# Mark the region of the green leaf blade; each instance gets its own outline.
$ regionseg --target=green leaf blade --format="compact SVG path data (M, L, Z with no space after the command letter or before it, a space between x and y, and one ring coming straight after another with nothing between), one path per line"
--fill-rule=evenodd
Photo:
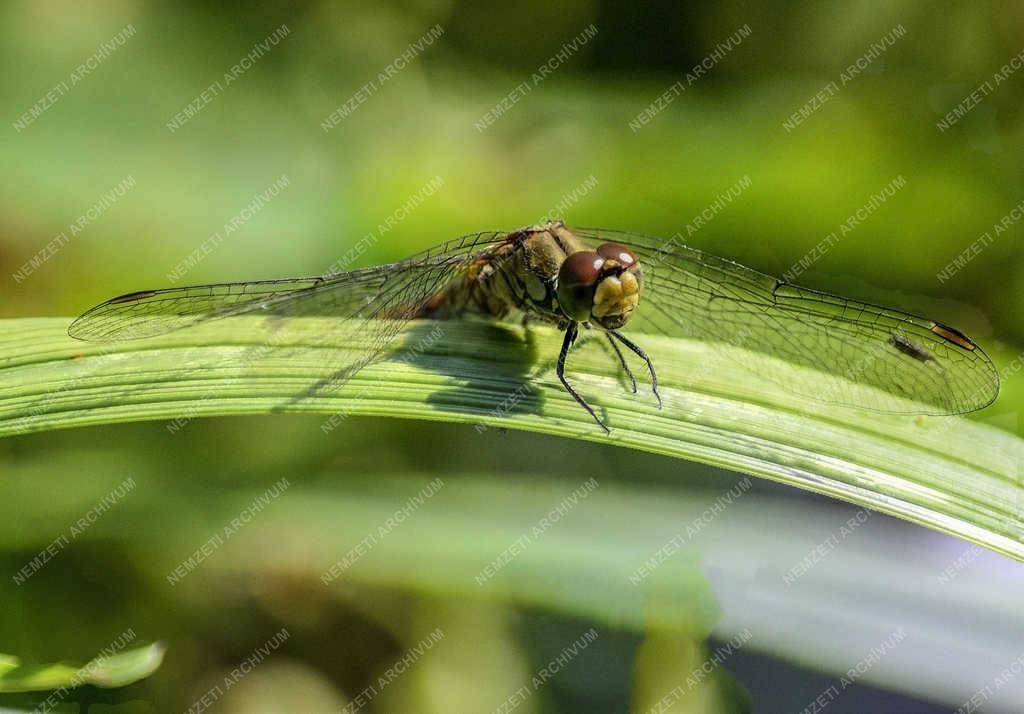
M443 323L442 338L427 343L423 336L436 324L409 324L389 355L361 370L341 388L308 400L294 398L324 376L333 346L324 343L331 321L295 319L287 332L268 332L260 319L235 318L153 339L112 343L85 343L66 337L67 319L0 320L0 436L104 423L164 419L171 430L200 416L295 412L323 414L325 434L351 416L374 415L474 424L478 429L513 428L599 442L606 442L726 468L851 501L964 538L1024 561L1024 531L1020 518L1024 440L962 417L921 417L881 414L814 403L773 388L742 367L750 355L739 350L727 352L699 342L646 335L632 336L653 356L666 406L660 411L643 381L636 396L629 392L616 362L593 342L572 353L568 372L575 386L606 418L613 434L606 436L560 386L552 369L560 338L558 331L536 327L529 332L476 322ZM814 371L779 363L787 378L816 379ZM370 354L370 345L344 345L353 354Z

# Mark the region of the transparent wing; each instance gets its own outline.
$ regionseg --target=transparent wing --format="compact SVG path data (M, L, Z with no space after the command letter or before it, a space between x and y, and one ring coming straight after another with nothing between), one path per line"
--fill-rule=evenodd
M628 245L639 257L645 280L640 304L627 330L690 337L709 342L732 345L817 370L825 374L825 379L809 381L782 376L789 373L772 367L770 360L745 359L743 367L800 395L819 401L867 408L881 412L951 414L974 411L990 404L998 394L999 378L994 365L983 350L958 331L925 318L800 287L683 245L681 241L600 229L583 229L576 232L595 242L611 240ZM867 397L864 390L851 389L851 382L870 385L883 391ZM931 407L928 411L907 406L905 398Z
M68 330L69 336L86 341L105 341L144 338L167 333L213 319L254 313L302 316L369 317L379 315L396 318L402 313L399 306L416 306L437 289L437 284L466 263L476 253L503 241L504 233L488 232L464 236L442 244L397 263L330 275L272 280L225 283L138 291L112 298L86 311L71 324Z
M313 316L350 318L333 333L323 337L324 345L344 345L357 335L361 349L358 363L340 352L326 368L327 375L307 391L305 397L340 385L386 347L409 319L416 316L424 302L458 276L477 255L504 242L506 233L492 231L464 236L442 244L400 262L331 275L277 280L228 283L139 291L113 298L88 310L71 324L68 335L82 340L99 341L146 338L226 317L255 314L276 318Z
M166 333L194 325L207 320L255 311L263 305L280 304L330 287L330 281L324 278L312 277L275 280L213 284L138 291L112 298L90 309L75 320L68 328L68 334L75 339L98 342L144 338Z

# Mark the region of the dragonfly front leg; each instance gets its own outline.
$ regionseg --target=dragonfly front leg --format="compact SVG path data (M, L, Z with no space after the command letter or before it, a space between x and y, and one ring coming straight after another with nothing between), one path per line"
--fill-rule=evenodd
M606 433L610 433L609 429L597 415L595 411L569 383L565 376L565 362L569 351L576 339L579 327L578 323L572 321L566 329L556 368L556 373L563 386L569 393L592 417Z
M629 349L639 356L646 364L648 368L652 383L652 391L658 402L659 410L663 405L661 397L658 391L658 385L657 376L652 361L644 351L637 345L617 332L610 329L607 334L614 337L625 345Z
M608 341L618 358L622 367L629 378L631 383L632 393L636 394L638 390L637 382L621 351L616 343L612 338L610 334L606 333Z

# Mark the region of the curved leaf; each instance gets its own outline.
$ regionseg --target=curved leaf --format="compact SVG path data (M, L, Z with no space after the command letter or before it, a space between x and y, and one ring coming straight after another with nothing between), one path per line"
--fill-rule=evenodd
M0 655L0 692L12 692L62 690L88 684L105 688L122 687L149 676L161 666L166 646L159 642L108 654L102 654L82 666L62 662L37 666L24 666L17 657Z
M323 413L325 433L349 415L369 414L477 424L477 428L507 427L616 444L716 465L833 496L936 528L1024 561L1024 530L1020 518L1024 440L961 417L908 417L834 407L791 395L742 368L755 355L694 341L632 334L656 363L665 407L659 411L644 382L636 396L630 392L618 365L599 340L591 340L570 356L569 375L581 393L604 415L613 432L607 436L558 384L552 365L562 335L549 328L517 328L478 322L415 323L408 325L390 355L360 371L339 390L310 399L295 398L324 377L330 354L324 338L337 323L313 318L296 319L283 331L257 318L234 318L153 339L99 344L81 343L66 336L67 319L0 320L0 436L92 424L161 419L179 423L197 416L284 412ZM779 362L780 383L823 379L818 372ZM357 343L342 346L357 356L364 347Z

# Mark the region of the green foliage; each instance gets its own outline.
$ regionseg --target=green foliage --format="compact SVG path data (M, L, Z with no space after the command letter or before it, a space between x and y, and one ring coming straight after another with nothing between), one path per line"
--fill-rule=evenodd
M57 690L64 690L85 685L93 685L106 688L121 687L149 676L159 668L163 660L165 649L160 642L99 656L82 665L60 663L32 666L23 665L17 657L0 655L0 693Z
M807 402L758 379L742 366L749 355L724 353L708 344L651 336L638 336L658 366L666 408L659 410L645 389L635 396L625 389L616 361L592 343L572 354L571 374L578 387L606 416L613 433L606 436L558 385L550 366L559 338L557 331L541 328L523 338L516 329L471 322L443 324L444 339L422 339L429 326L412 324L404 332L406 350L369 366L336 391L297 401L294 396L324 377L331 346L324 343L330 322L294 320L283 343L278 322L272 335L258 319L237 318L149 340L96 345L74 341L64 335L65 320L14 320L0 324L1 374L0 435L84 425L156 419L187 421L198 416L291 412L323 413L326 432L350 415L377 415L476 424L478 428L507 427L619 445L719 466L841 498L947 532L1023 560L1024 546L1017 516L1023 495L1017 469L1024 460L1024 442L1012 435L963 418L894 416ZM793 371L782 382L802 379L813 385L815 372L779 362L776 369ZM367 346L347 345L356 354Z

